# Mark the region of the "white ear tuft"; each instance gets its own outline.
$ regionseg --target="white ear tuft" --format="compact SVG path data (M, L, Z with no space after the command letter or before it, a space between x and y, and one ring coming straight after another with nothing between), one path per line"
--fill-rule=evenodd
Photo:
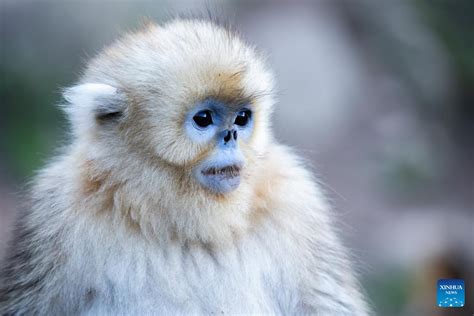
M95 83L85 83L65 89L63 93L64 99L69 103L64 106L64 110L66 111L76 133L82 133L96 126L98 123L112 120L121 117L126 103L124 95L116 88L107 84Z
M82 84L65 89L63 95L66 100L70 103L79 106L91 106L95 98L100 97L113 96L117 92L116 88L106 84L96 83L85 83L87 84Z

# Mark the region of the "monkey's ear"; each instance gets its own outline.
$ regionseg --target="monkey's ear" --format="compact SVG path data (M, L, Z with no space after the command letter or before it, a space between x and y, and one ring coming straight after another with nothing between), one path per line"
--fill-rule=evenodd
M123 116L126 104L126 99L124 94L118 89L110 85L98 83L85 83L65 89L63 93L64 99L69 103L64 106L65 111L68 115L70 120L76 128L91 128L96 123L100 124L110 122L115 122Z

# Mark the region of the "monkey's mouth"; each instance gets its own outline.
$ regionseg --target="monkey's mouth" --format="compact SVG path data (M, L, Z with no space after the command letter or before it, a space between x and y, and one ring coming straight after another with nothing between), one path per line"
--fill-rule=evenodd
M241 179L241 175L243 167L242 163L237 162L237 163L226 164L212 163L199 167L195 171L195 176L198 182L205 188L215 193L222 194L228 193L236 189L240 185Z
M232 178L240 176L241 167L237 165L231 165L220 168L212 167L202 170L202 174L205 176L217 176L227 178Z

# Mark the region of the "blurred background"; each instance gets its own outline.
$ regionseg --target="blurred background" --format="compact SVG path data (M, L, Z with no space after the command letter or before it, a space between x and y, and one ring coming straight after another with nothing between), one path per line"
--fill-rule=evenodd
M61 100L59 89L74 83L86 61L125 31L136 29L147 19L162 22L177 14L206 14L208 9L223 20L228 21L247 39L266 53L278 79L279 103L274 115L276 136L279 140L293 147L312 164L339 217L345 240L355 256L363 284L378 315L472 315L474 299L474 0L429 0L263 1L14 1L2 0L0 6L0 259L4 254L25 185L61 144L67 142L65 119L56 106ZM436 307L436 280L442 278L461 278L465 280L467 306L461 309L441 309Z

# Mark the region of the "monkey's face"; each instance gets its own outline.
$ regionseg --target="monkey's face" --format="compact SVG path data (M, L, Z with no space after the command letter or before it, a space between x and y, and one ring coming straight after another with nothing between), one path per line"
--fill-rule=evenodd
M119 153L115 157L120 161L126 160L130 152L134 156L164 162L173 172L170 176L181 186L197 185L207 192L225 194L240 188L244 190L245 185L252 177L259 160L265 153L270 134L269 119L273 101L273 77L266 67L260 55L228 31L203 21L186 21L158 27L153 26L141 32L129 36L107 49L90 64L83 79L84 83L101 83L101 85L86 85L86 99L80 88L78 96L72 103L82 104L94 100L90 106L100 126L92 130L103 133L104 147ZM79 122L76 126L89 128L91 124ZM73 118L85 116L73 114Z
M184 123L184 128L188 136L196 143L207 143L212 149L206 157L195 165L192 170L192 174L196 181L205 188L217 193L226 193L235 189L239 186L241 179L241 171L245 163L245 158L242 152L239 144L248 141L252 133L253 125L252 109L250 104L240 104L234 107L229 107L219 101L212 99L208 99L194 107L186 116Z

